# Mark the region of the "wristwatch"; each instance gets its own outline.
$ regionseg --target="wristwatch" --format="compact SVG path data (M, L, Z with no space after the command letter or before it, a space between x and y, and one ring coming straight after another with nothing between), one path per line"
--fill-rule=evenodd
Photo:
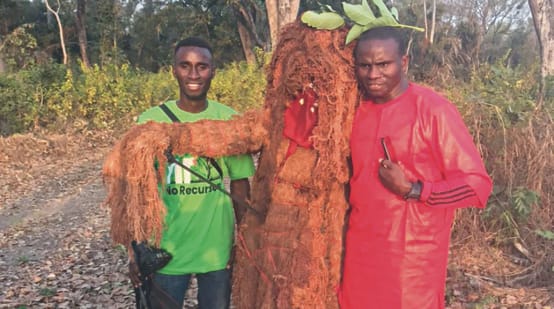
M415 200L419 200L421 196L422 190L423 183L419 180L416 182L412 183L412 185L410 191L406 194L405 194L403 198L406 200L411 199Z

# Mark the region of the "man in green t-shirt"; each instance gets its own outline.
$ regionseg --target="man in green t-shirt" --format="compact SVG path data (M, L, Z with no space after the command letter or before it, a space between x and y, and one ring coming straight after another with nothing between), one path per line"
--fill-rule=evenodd
M230 271L228 267L234 236L235 220L239 221L245 211L238 203L233 203L229 196L215 189L209 184L178 164L173 163L166 166L165 179L166 186L160 186L160 195L167 209L161 243L161 247L173 255L171 261L154 275L153 282L175 299L182 308L191 275L195 274L198 284L198 300L200 308L215 309L228 308L230 303ZM174 55L173 74L178 82L180 90L180 100L166 101L163 108L159 106L148 109L139 116L138 123L144 123L149 121L164 122L192 122L203 119L223 120L228 119L237 112L223 104L207 99L207 93L215 73L211 47L207 42L199 38L192 37L180 41L176 46ZM229 177L231 194L239 199L246 200L250 190L248 178L254 174L254 165L249 155L234 156L212 159L184 154L174 154L176 160L198 174L223 187L223 177ZM130 277L136 287L140 282L136 265L130 263Z

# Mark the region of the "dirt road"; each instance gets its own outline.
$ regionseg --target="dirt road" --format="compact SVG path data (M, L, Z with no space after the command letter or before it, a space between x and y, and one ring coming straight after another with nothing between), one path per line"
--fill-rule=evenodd
M107 211L99 207L104 197L104 191L100 177L101 161L111 142L110 135L71 137L63 136L45 136L27 135L3 139L0 143L0 185L1 189L0 224L0 308L132 308L133 297L128 284L126 272L126 256L123 251L112 247L109 236Z
M109 237L109 212L100 206L105 197L105 192L101 178L101 167L105 154L113 146L114 138L112 132L86 133L55 135L30 134L0 139L0 308L134 308L134 295L127 276L127 254L122 247L113 245ZM191 289L184 308L194 308L193 290Z

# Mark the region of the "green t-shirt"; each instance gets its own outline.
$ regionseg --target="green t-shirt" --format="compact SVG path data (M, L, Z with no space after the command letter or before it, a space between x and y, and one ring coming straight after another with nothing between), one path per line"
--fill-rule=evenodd
M171 253L174 258L159 272L165 274L178 274L203 273L222 269L226 267L230 256L234 235L234 212L231 198L176 164L169 164L166 168L165 176L166 186L160 186L160 194L167 209L161 243L161 247ZM223 188L223 176L233 180L248 178L254 174L254 165L250 155L230 156L216 159L224 175L219 175L218 171L206 158L192 156L187 154L174 154L176 159L194 171L206 177ZM208 100L208 107L200 113L189 113L178 108L175 101L169 101L164 103L177 117L182 122L192 122L203 119L225 120L237 113L227 106L214 101ZM160 107L153 107L142 113L138 119L138 123L144 123L150 121L171 123L172 121Z

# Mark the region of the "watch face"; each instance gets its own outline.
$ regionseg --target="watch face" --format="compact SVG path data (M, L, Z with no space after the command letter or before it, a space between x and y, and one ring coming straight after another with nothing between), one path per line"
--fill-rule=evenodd
M408 195L408 198L411 199L417 199L419 198L419 194L415 193L412 193Z
M419 200L419 199L421 195L422 187L422 183L419 181L412 183L412 186L409 192L404 197L404 199L414 199Z

